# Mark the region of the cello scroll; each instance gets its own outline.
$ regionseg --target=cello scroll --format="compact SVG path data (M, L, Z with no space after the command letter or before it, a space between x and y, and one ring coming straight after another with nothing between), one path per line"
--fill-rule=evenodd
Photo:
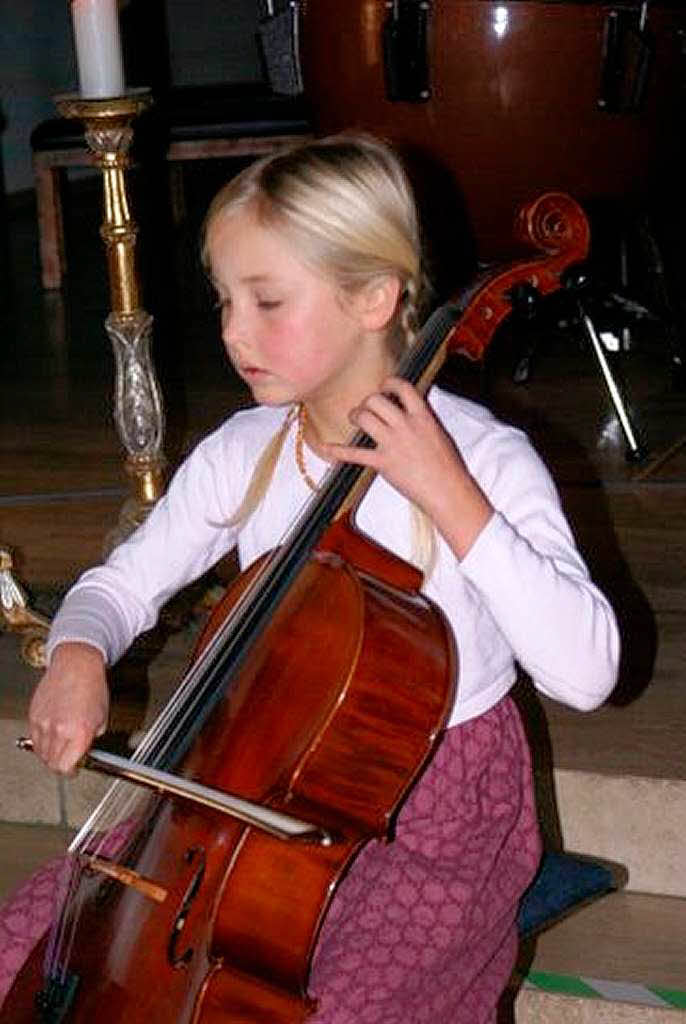
M576 201L565 193L547 192L520 208L515 216L514 231L516 239L524 245L539 250L540 255L529 255L503 266L501 270L491 270L477 281L469 291L467 304L446 342L450 352L478 360L482 357L496 330L511 312L513 289L526 284L540 295L552 293L563 286L561 280L564 270L587 257L590 245L590 227L584 211Z

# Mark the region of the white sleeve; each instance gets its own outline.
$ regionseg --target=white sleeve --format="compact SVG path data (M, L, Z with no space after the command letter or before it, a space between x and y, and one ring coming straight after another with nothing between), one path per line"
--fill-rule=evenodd
M104 564L84 573L67 595L52 624L46 650L48 659L58 644L67 641L79 641L91 644L100 650L109 664L116 662L137 635L154 625L162 605L178 590L204 573L234 546L237 531L225 525L238 503L229 482L229 458L218 432L201 443L174 476L165 495L160 499L144 523L124 542L115 549Z
M480 481L496 511L460 565L463 572L478 589L520 663L543 693L580 710L593 710L605 700L616 683L620 645L615 615L608 601L595 586L576 547L551 478L546 468L523 436L513 432L492 461L488 481Z

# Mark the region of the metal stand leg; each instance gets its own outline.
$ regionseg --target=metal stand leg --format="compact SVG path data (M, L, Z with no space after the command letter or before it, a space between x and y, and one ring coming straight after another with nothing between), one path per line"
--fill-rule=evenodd
M627 457L632 461L641 461L645 456L645 451L638 441L622 396L609 364L602 344L595 329L593 322L581 303L578 303L579 319L585 334L591 345L592 350L597 360L602 375L627 442Z
M607 358L605 350L589 313L584 297L589 294L593 298L590 279L583 265L567 269L563 276L563 285L567 292L574 312L574 317L579 323L596 359L627 443L627 458L631 461L641 461L646 454L643 445L638 441L637 433L633 426L622 395Z
M596 359L627 443L627 458L631 461L641 461L646 453L633 426L618 384L614 376L601 341L590 316L579 294L589 288L589 280L581 266L567 271L563 284L573 305L573 319L579 322ZM529 377L530 364L537 340L533 331L533 322L538 311L538 301L540 297L536 289L528 285L523 289L514 290L510 296L514 315L527 324L532 334L526 351L516 368L514 378L517 383L524 382Z

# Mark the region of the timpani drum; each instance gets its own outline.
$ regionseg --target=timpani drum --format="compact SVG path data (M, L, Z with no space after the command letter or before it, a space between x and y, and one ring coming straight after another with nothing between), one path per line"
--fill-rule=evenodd
M616 4L559 0L303 0L301 15L301 54L306 91L319 133L359 127L383 136L445 169L456 184L479 257L499 259L510 256L513 209L549 188L569 193L583 203L604 199L635 204L656 196L666 200L679 191L679 139L684 127L686 12L682 3L621 2Z

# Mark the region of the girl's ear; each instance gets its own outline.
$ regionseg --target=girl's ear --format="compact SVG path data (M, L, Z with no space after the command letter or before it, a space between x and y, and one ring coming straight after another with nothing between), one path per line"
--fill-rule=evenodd
M364 328L371 331L383 330L388 326L395 313L401 290L400 280L395 276L390 274L377 277L362 288L355 297L355 307L361 323Z

